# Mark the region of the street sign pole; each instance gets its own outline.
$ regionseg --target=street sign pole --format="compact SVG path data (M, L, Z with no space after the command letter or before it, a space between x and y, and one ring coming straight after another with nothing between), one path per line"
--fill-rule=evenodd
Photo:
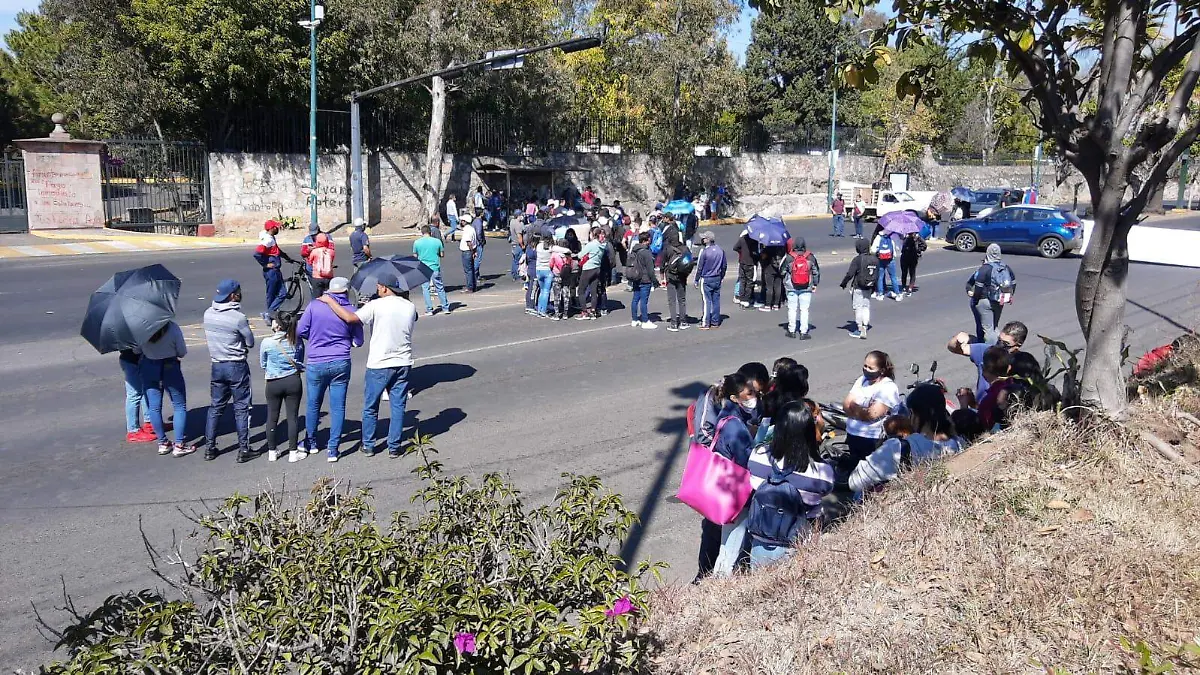
M834 191L835 169L836 160L835 156L836 144L837 104L838 104L837 91L837 83L834 74L836 72L838 57L838 47L835 45L833 72L831 72L830 81L832 92L832 108L831 137L829 155L828 180L827 191L827 207L832 206Z

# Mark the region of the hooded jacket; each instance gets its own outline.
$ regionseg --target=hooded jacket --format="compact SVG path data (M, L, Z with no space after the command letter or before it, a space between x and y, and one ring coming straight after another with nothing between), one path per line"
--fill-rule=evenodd
M789 291L811 292L817 288L820 283L820 269L815 255L807 251L805 242L803 238L792 238L787 241L786 249L787 253L780 266L784 288ZM792 280L792 265L794 261L793 252L807 256L810 262L811 270L811 284L806 288L798 289L794 287Z
M246 316L240 310L240 302L214 302L204 313L203 326L212 362L246 361L249 349L256 343Z
M631 252L630 267L636 270L636 274L630 276L630 280L642 283L653 284L655 281L654 273L655 259L648 245L638 242L634 244Z
M663 247L659 267L669 280L678 281L686 281L687 274L681 276L677 274L671 262L679 256L690 252L683 240L683 234L678 224L666 223L663 230Z
M870 255L869 251L870 243L865 239L856 240L856 252L859 254L852 260L842 281L839 286L844 289L854 281L862 264L864 256Z

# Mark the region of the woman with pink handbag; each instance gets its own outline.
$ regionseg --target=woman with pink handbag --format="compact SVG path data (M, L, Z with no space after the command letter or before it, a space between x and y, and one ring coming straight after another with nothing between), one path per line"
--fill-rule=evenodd
M712 443L708 448L693 442L678 498L694 507L713 522L721 524L720 551L715 560L713 571L718 577L732 574L745 539L745 523L750 492L748 464L754 438L749 426L757 417L757 391L753 383L739 372L725 377L720 389L721 407ZM704 548L716 542L701 541L701 560L707 557Z

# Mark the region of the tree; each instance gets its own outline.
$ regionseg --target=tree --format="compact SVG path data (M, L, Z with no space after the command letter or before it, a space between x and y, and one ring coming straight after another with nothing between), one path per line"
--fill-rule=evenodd
M945 59L942 50L936 47L915 49L899 54L897 58L876 71L877 83L862 92L860 104L848 119L860 126L877 126L882 133L884 162L880 177L885 179L889 172L921 157L925 147L937 143L946 127L939 108L924 101L900 96L897 92L897 85L905 73L918 64L936 63ZM942 63L942 69L947 71L946 64Z
M900 49L927 44L948 34L971 37L970 56L986 64L1004 62L1010 77L1022 76L1030 83L1025 101L1037 104L1037 126L1064 168L1069 163L1081 173L1088 187L1095 224L1077 276L1075 294L1076 316L1086 341L1086 358L1080 378L1081 401L1115 417L1122 415L1128 403L1121 366L1127 276L1129 272L1128 234L1155 193L1160 190L1183 151L1200 137L1200 116L1196 116L1193 103L1200 74L1200 4L1194 0L1103 0L1011 3L986 0L893 0L894 15L846 75L876 68L890 37ZM901 92L920 98L931 70L918 68L904 74L896 84ZM859 14L867 8L864 0L830 0L830 19L840 20L844 13ZM1178 70L1178 80L1168 77Z
M484 51L540 44L556 33L548 19L550 0L424 0L415 7L405 22L402 32L404 45L415 73L440 70L482 57ZM423 218L437 211L440 204L443 178L442 161L444 152L448 94L461 88L441 77L433 77L427 87L431 103L431 116L426 146L424 179L421 189Z
M761 123L765 131L775 140L795 143L806 141L806 132L814 128L828 128L831 121L831 92L835 82L834 74L835 54L850 52L855 26L846 25L831 29L822 3L815 0L796 0L781 7L777 12L759 14L753 21L751 41L747 49L745 71L747 82L748 118ZM855 91L839 100L840 118L851 119Z

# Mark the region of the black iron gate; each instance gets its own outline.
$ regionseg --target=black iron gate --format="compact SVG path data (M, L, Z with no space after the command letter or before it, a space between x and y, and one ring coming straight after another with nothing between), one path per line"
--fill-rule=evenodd
M28 224L24 175L24 162L19 152L15 150L0 150L0 233L19 233L28 231Z
M211 223L211 201L207 152L203 143L188 141L162 141L154 139L117 139L106 141L107 147L102 160L105 213L108 226L117 229L195 235L198 224Z

